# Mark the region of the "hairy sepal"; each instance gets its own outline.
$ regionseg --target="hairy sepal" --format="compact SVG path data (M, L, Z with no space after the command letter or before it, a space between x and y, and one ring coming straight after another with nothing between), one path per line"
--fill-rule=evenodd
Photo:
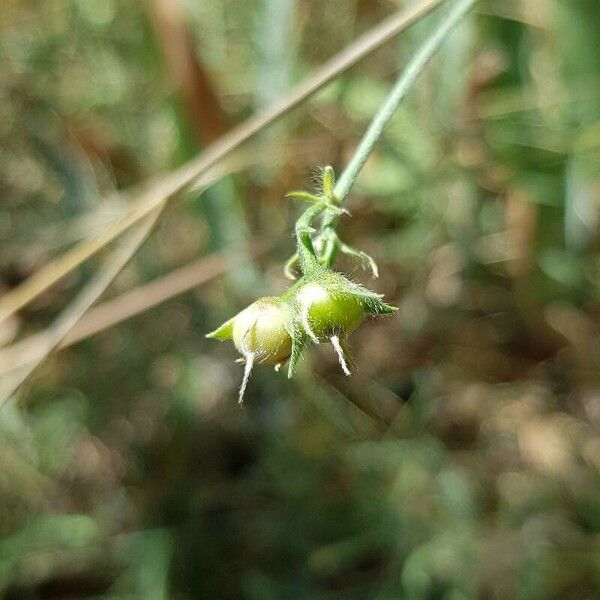
M307 338L316 343L330 340L333 335L343 341L362 321L366 315L381 315L395 312L395 308L383 302L381 295L371 291L356 283L349 280L341 274L323 267L316 267L300 279L284 296L291 312L291 323L288 329L294 331L301 330Z

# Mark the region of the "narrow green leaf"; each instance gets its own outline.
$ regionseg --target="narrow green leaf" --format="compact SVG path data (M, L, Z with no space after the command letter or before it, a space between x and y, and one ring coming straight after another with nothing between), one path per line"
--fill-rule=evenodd
M293 335L292 340L292 352L289 360L288 371L288 378L292 378L295 373L296 367L306 343L306 335L299 330L296 330Z

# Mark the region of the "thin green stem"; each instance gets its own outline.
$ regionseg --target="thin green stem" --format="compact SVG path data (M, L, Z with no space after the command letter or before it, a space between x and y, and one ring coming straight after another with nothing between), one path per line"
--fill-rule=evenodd
M477 0L458 0L441 20L435 29L415 53L394 85L387 98L376 114L360 142L352 158L340 176L334 188L334 195L338 203L344 202L383 131L393 116L403 98L411 88L428 63L439 49L449 33L463 19L473 6ZM337 249L337 244L335 236L329 236L323 255L327 257L328 267L334 262ZM338 216L329 212L325 217L322 227L322 232L335 228Z
M339 202L343 202L349 193L383 131L393 116L403 98L410 89L450 32L475 4L476 0L460 0L450 10L425 42L419 48L402 73L385 101L373 119L356 150L354 155L340 176L334 189L334 194Z

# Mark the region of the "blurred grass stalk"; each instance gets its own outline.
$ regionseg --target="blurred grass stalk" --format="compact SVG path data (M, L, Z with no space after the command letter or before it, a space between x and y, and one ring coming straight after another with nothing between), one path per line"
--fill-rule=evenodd
M188 26L189 21L185 4L182 0L152 0L149 5L149 11L167 73L176 94L171 103L180 140L178 151L178 164L189 161L206 147L226 134L229 128L229 118L221 103L221 98ZM202 200L197 193L192 202L206 222L210 234L208 251L217 252L233 245L237 239L250 237L243 211L243 191L233 177L225 176L204 191ZM260 287L260 277L252 265L246 265L242 268L233 268L227 273L235 290L242 290Z
M66 308L59 315L49 327L40 335L37 352L33 360L17 371L0 380L0 407L6 402L42 362L55 350L95 303L133 256L147 238L167 207L166 201L160 205L124 237L107 259L104 265L92 279ZM222 169L215 168L202 176L202 180L195 185L208 186L223 175Z
M43 343L40 353L35 360L15 374L6 378L0 382L0 408L43 361L59 344L97 300L127 263L149 235L153 227L162 213L166 204L152 212L122 240L108 258L105 264L69 305L65 308L46 331L42 339Z
M147 283L134 288L91 309L77 324L62 341L56 349L66 348L157 306L217 278L231 269L233 265L241 265L256 258L270 249L270 245L257 243L254 239L243 251L233 251L211 254L191 263L178 268ZM0 348L0 376L24 367L44 355L47 342L48 331L44 331L25 338L7 347Z

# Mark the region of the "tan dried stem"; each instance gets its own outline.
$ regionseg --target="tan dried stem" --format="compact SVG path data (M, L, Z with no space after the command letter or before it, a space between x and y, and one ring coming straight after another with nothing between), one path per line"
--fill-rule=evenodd
M192 290L210 281L227 272L231 267L253 259L267 251L270 246L252 243L242 251L218 253L207 256L176 269L143 285L134 288L100 304L89 311L65 337L56 350L68 347L160 305L176 297ZM24 367L43 355L47 344L48 332L44 331L28 337L0 350L0 376Z

